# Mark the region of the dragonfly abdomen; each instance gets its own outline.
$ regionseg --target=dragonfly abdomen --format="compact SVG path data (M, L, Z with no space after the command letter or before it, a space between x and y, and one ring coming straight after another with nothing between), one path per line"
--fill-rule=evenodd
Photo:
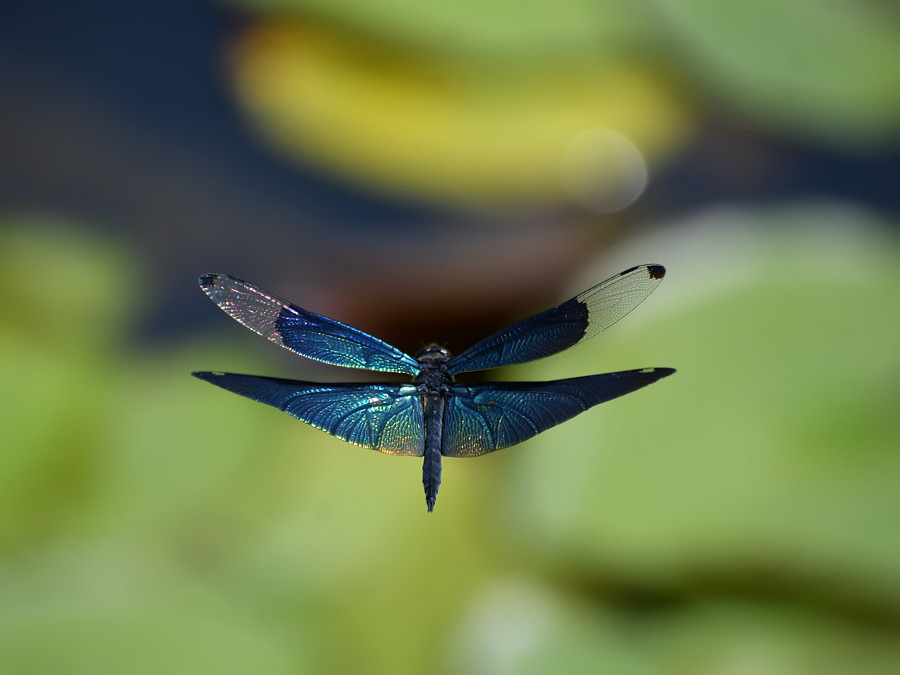
M424 394L423 399L423 407L425 431L423 475L423 481L428 511L433 511L441 480L441 441L443 433L443 420L445 404L444 397L440 395Z

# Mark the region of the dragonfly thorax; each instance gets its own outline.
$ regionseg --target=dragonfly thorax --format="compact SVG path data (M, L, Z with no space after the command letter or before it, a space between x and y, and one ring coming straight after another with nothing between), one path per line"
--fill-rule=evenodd
M420 367L420 371L414 380L421 394L428 396L439 396L445 394L452 380L446 369L446 363L451 359L451 353L446 348L433 343L420 349L415 357Z
M415 383L420 393L426 396L442 396L446 394L452 381L452 377L447 373L446 365L451 357L450 352L443 347L436 345L429 345L418 352L416 358L421 369L415 378Z

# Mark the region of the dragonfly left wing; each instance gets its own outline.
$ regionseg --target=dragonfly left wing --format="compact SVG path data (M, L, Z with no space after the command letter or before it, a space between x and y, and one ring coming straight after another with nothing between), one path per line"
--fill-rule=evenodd
M446 456L468 457L481 455L522 442L597 405L641 388L675 372L672 368L645 368L638 370L594 375L546 382L489 383L468 385L456 384L451 387L445 409L442 454Z
M277 344L305 357L333 365L415 375L419 373L419 366L415 359L383 341L364 332L335 320L306 310L273 295L249 283L226 274L205 274L198 279L201 288L220 308L241 324Z
M194 376L230 391L277 408L297 418L348 442L389 454L422 456L424 452L424 423L421 398L414 385L401 383L381 384L322 384L278 378L215 372L193 372Z

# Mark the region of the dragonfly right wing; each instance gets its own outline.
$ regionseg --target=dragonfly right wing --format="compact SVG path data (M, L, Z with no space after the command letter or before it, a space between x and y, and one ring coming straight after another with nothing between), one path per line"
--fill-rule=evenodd
M193 375L227 390L277 408L311 425L348 442L389 454L422 456L424 452L424 422L421 397L414 385L399 383L377 384L323 384L268 377L216 372L194 372Z
M595 406L641 388L675 372L672 368L645 368L636 370L586 376L546 382L503 382L466 385L456 384L451 387L445 409L442 454L446 456L467 457L481 455L522 442Z
M561 305L521 321L483 340L450 360L447 365L447 372L452 375L527 362L548 356L573 346L613 325L640 304L657 286L665 275L665 267L655 264L634 267L604 281Z

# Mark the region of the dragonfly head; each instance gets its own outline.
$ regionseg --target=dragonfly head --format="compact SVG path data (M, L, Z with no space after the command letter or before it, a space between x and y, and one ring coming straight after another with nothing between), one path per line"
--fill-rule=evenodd
M452 355L447 349L439 345L432 343L419 350L415 356L416 360L420 362L433 362L437 361L440 362L449 360Z

